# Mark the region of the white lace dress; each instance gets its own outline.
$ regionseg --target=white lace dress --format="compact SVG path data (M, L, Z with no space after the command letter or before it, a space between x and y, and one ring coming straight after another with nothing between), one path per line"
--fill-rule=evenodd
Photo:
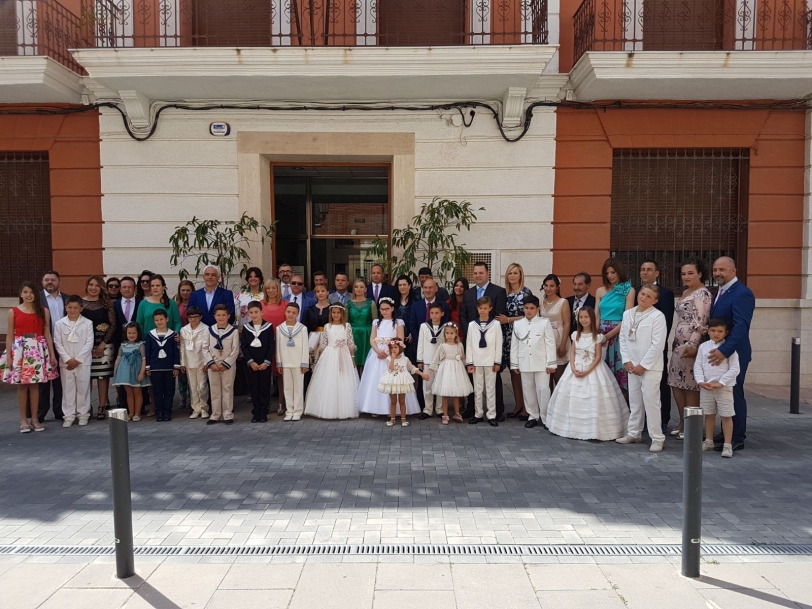
M625 435L629 415L629 411L617 382L608 366L602 361L588 376L581 378L575 377L570 366L568 365L549 402L545 423L550 432L563 437L586 440L593 439L605 441L617 439ZM582 334L580 340L575 341L577 333L573 332L571 337L575 352L575 368L580 371L588 369L596 357L596 349L592 334ZM603 335L598 334L598 342L603 343Z
M565 316L571 316L566 299L560 298L554 305L547 305L545 301L541 298L540 305L539 316L549 320L556 336L556 346L560 345L564 331L564 322ZM564 356L557 358L557 365L560 366L569 363L569 355L570 343L568 339L563 345L566 347Z
M305 415L326 419L349 419L358 417L356 398L359 380L352 354L355 350L351 326L328 324L321 335L320 347L321 353L313 371L305 402Z
M431 365L431 369L434 376L432 382L432 393L437 396L450 397L464 397L474 392L468 376L464 362L465 357L462 343L457 343L452 345L445 342L438 347Z
M390 400L389 395L379 391L378 386L381 379L388 370L388 358L380 359L374 350L370 350L366 360L358 389L357 400L359 412L365 413L389 416L390 412ZM397 327L404 326L403 320L397 319L394 323L389 320L373 320L373 328L377 328L376 345L379 349L387 350L385 346L391 338L397 337ZM406 393L405 399L407 415L416 414L421 411L415 392Z
M385 360L387 364L387 369L381 378L378 385L378 391L388 394L399 394L413 393L415 389L414 379L412 375L416 368L405 355L401 355L394 361L394 365L392 371L388 367L392 357L391 355Z

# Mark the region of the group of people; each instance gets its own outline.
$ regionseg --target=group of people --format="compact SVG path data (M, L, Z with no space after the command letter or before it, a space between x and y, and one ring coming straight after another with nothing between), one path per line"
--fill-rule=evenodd
M92 416L90 393L94 379L98 389L97 419L105 419L111 378L119 405L127 407L133 422L154 414L159 422L171 420L177 384L181 408L191 408L190 417L233 424L234 381L239 373L250 391L253 423L267 422L273 390L279 393L279 414L294 422L306 415L329 419L351 419L365 413L407 427L409 414L424 420L436 414L444 425L459 422L499 424L509 418L523 420L527 429L542 425L559 436L588 440L614 440L622 444L639 443L646 422L653 453L662 450L666 433L681 438L684 408L701 405L707 415L705 448L721 450L724 457L745 446L746 412L743 385L751 353L748 334L754 306L753 293L737 280L734 260L723 256L714 263L715 297L707 288L707 271L699 260L687 260L680 269L684 289L677 301L671 291L659 285L658 262L648 259L640 266L641 289L634 290L620 261L609 258L602 267L602 284L592 296L590 275L584 272L573 277L573 296L561 298L559 277L547 275L537 298L526 286L522 266L513 263L505 270L505 288L491 283L487 264L474 265L472 287L465 278L456 279L450 294L434 281L430 268L419 269L417 286L405 275L387 284L382 264L371 267L369 282L337 273L332 290L325 272L315 272L311 292L289 264L280 264L276 278L265 280L261 268L247 270L245 287L236 295L221 285L217 267L205 267L201 289L184 279L171 299L162 275L145 271L134 277L88 278L83 297L62 294L57 271L46 272L41 287L26 281L20 290L20 304L9 311L7 349L0 362L3 381L17 385L21 433L40 430L50 408L65 427L87 424ZM508 369L516 403L513 412L505 413L500 373ZM672 393L681 421L669 431ZM722 420L722 433L714 435L717 411ZM665 346L676 319L672 346Z

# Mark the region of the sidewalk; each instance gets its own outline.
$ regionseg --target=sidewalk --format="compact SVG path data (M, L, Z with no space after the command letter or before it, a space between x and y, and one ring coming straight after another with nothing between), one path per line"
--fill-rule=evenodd
M110 557L87 563L64 559L59 561L17 557L0 557L0 605L12 609L376 609L723 609L811 609L812 587L809 582L812 558L767 562L707 562L702 565L703 577L694 581L679 576L679 563L658 559L653 564L603 559L599 562L583 559L571 564L538 564L516 561L508 565L451 561L443 557L398 557L398 561L363 557L353 562L328 562L323 558L309 558L300 562L250 559L186 560L179 558L137 561L137 576L123 581L114 578L115 567Z

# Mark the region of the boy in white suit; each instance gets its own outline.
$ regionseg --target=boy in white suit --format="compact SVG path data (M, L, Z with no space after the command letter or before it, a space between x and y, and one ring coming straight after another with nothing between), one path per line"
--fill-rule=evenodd
M214 308L215 325L209 327L207 336L203 348L203 354L210 386L212 409L212 413L206 425L212 425L220 422L221 418L227 426L233 424L233 388L235 373L235 363L239 354L240 346L239 335L236 328L229 323L230 312L225 304L218 304Z
M62 409L64 416L63 427L70 427L78 416L80 426L87 425L90 414L90 401L91 365L94 336L93 323L87 318L82 316L82 298L70 295L65 306L66 316L55 322L53 333L53 343L58 355L63 395Z
M304 375L309 368L309 355L308 332L305 326L297 321L299 314L299 306L295 303L289 303L285 309L285 323L277 326L276 347L276 353L277 367L283 371L283 385L287 410L284 421L299 421L303 415L304 407Z
M192 410L191 419L209 418L208 405L208 386L203 349L204 344L208 342L209 327L202 323L202 312L199 307L190 306L186 314L188 324L181 329L180 334L181 371L187 375Z
M503 341L503 337L500 323L491 317L493 306L490 298L482 297L477 302L478 319L469 322L466 344L466 364L468 372L474 377L475 416L469 419L469 424L478 424L484 420L483 391L486 395L487 401L487 419L491 426L498 426L496 419L496 383L500 381L497 377L501 365Z
M429 316L430 320L420 325L417 349L417 368L422 371L432 363L439 347L444 340L443 333L443 327L441 323L444 312L441 302L436 301L429 306ZM425 406L419 418L423 420L427 419L435 413L438 415L442 415L442 398L438 396L436 400L432 392L432 375L428 380L424 380L422 384Z
M555 372L557 365L556 340L555 333L549 320L538 316L539 308L539 299L534 296L526 296L524 300L524 318L513 323L513 333L510 352L510 368L513 374L520 374L525 407L530 418L525 424L525 428L534 428L539 422L546 423L547 407L551 396L549 375Z
M664 315L653 307L659 299L659 289L656 285L646 284L641 287L638 297L638 306L624 312L619 336L620 347L623 364L628 373L628 385L630 414L626 436L615 441L624 444L640 443L644 419L647 418L647 428L652 441L649 452L660 452L663 448L665 437L662 431L659 386L664 365L663 353L667 337L667 327Z

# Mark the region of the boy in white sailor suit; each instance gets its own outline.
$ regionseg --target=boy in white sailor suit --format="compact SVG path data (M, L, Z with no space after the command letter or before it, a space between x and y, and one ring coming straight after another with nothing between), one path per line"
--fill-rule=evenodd
M150 378L153 390L157 422L171 421L172 415L172 408L175 391L175 378L179 375L181 366L179 345L176 334L172 329L167 327L167 313L163 308L154 310L153 317L155 328L149 332L145 338L146 373Z
M660 452L663 448L665 438L662 431L659 386L664 365L663 354L668 332L664 315L654 307L659 297L659 289L657 285L645 284L640 289L638 296L638 306L624 312L619 335L620 348L623 364L628 373L628 385L630 414L626 436L616 440L617 443L625 444L640 443L645 417L651 441L650 452Z
M229 310L225 304L219 304L214 307L215 325L209 327L207 339L203 346L203 353L209 381L211 395L212 413L206 425L218 424L222 419L227 425L233 424L233 388L235 373L235 363L239 354L240 346L239 335L236 328L229 323Z
M54 323L53 338L54 347L58 355L63 394L62 409L64 416L63 427L70 427L78 416L80 426L87 425L91 408L90 401L91 365L94 336L93 322L81 315L82 307L82 299L77 296L69 296L65 307L66 315Z
M262 320L262 304L258 301L253 301L248 304L247 311L249 319L244 321L241 338L241 344L242 352L246 362L245 370L252 402L252 423L267 422L267 417L270 406L271 392L272 362L275 344L273 324Z
M181 343L181 371L187 375L188 383L190 390L190 403L193 411L189 418L193 419L209 417L208 397L209 391L202 346L208 341L208 326L202 323L202 310L198 307L192 306L187 309L186 316L189 323L180 330Z
M308 333L306 327L297 321L299 313L299 306L295 303L289 303L285 310L285 323L277 326L276 347L276 355L277 367L282 370L285 399L288 408L284 420L289 421L300 421L304 411L304 375L309 367L309 354Z
M525 428L534 428L539 422L546 423L547 409L551 394L549 380L549 375L555 372L557 366L556 337L550 321L546 318L538 316L539 308L539 299L534 296L526 296L524 300L524 318L514 322L510 353L510 368L512 373L521 375L522 392L529 419L525 424Z
M417 367L422 371L431 364L440 345L444 342L442 320L444 312L442 305L438 300L429 305L429 316L430 320L420 325L417 349ZM419 417L422 421L435 414L442 415L442 397L433 395L432 390L433 374L428 380L424 380L422 384L425 405L424 410Z
M496 386L498 372L501 366L503 339L501 325L491 315L493 307L490 298L486 296L477 300L477 306L478 318L469 323L466 344L466 365L469 373L473 375L474 382L475 416L469 419L469 424L476 424L484 421L483 392L485 392L487 400L487 419L491 426L498 426L496 419Z

